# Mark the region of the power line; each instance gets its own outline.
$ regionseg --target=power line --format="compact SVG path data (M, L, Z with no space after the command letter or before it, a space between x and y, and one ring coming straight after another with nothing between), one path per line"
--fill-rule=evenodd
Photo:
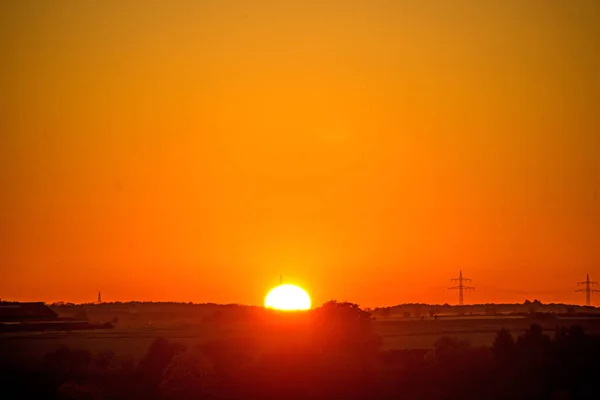
M586 292L586 306L591 306L591 294L594 292L600 292L600 290L594 289L590 286L598 284L596 283L598 282L590 281L589 274L586 274L586 280L581 282L576 283L578 286L585 285L585 288L576 290L576 292Z
M464 291L467 290L474 290L475 288L471 286L466 286L465 287L464 282L471 282L471 279L463 277L462 270L461 270L458 278L451 279L451 281L456 282L458 282L458 286L456 286L448 288L448 289L457 290L459 291L459 305L462 306L464 305Z

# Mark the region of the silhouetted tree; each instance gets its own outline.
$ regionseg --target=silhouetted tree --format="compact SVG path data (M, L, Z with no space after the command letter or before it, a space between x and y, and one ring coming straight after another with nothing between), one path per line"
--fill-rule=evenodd
M549 354L550 346L550 339L549 335L543 333L542 327L538 324L532 324L529 329L526 330L524 334L518 337L517 342L517 346L519 353L531 357L531 361L539 363L544 361L545 357Z
M375 332L373 328L373 322L369 313L359 308L359 306L354 303L330 301L313 311L311 325L312 329L313 345L322 351L338 351L344 353L358 354L363 355L375 354L381 343L381 339Z
M389 318L391 315L391 308L387 307L382 309L381 309L380 313L383 318Z
M182 353L174 357L164 372L160 387L160 398L167 400L198 400L204 398L214 386L216 380L212 364L207 358L202 355L201 351L196 351Z
M513 362L516 348L516 344L514 339L511 334L507 329L502 328L497 334L494 340L492 347L494 356L498 365L503 368L509 367Z
M436 361L449 365L455 363L466 356L468 351L470 350L470 343L466 341L460 340L454 337L442 337L434 343L434 353Z
M138 365L137 372L142 384L142 390L145 396L154 397L157 395L159 386L162 379L163 372L172 360L174 356L185 350L184 346L178 343L171 343L166 339L161 337L154 340L151 344L146 354L140 361Z

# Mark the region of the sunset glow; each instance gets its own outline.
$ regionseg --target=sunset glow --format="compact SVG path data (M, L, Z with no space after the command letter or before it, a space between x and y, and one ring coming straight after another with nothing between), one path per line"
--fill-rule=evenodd
M600 370L600 0L0 0L0 393L19 393L19 398L194 399L262 400L271 398L313 400L582 398L590 395Z
M499 0L423 1L305 0L101 1L0 1L0 291L1 298L26 301L94 302L100 289L106 301L189 301L261 305L266 285L283 264L300 283L309 282L314 305L332 298L352 300L366 307L411 303L454 303L458 297L447 285L462 268L478 288L468 294L468 303L522 302L527 298L550 302L582 302L572 286L586 275L600 276L600 0L537 1Z

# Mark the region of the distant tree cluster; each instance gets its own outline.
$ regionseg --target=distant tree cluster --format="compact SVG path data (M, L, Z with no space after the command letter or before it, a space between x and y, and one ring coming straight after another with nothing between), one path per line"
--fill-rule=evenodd
M582 306L551 303L545 304L535 298L534 301L526 300L522 303L508 304L476 304L460 306L454 306L447 304L440 305L420 304L404 304L388 307L377 308L372 312L375 317L386 319L393 317L400 318L410 318L421 317L425 314L432 319L435 316L441 317L446 316L466 315L511 316L528 316L534 314L538 316L600 316L600 308L596 307Z

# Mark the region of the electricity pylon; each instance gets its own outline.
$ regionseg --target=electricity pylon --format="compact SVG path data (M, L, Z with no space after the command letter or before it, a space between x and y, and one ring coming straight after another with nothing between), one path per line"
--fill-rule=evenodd
M471 282L471 279L465 278L463 277L462 270L461 270L458 278L451 279L451 281L456 282L458 282L458 286L451 287L448 289L458 290L459 292L459 305L462 306L464 305L464 291L467 290L474 290L475 288L471 286L466 286L465 287L464 282Z
M596 292L600 292L600 290L594 289L590 286L598 284L597 283L597 282L590 281L589 276L589 274L586 274L586 280L581 282L576 283L578 286L585 285L585 288L576 290L576 292L586 292L586 306L591 306L591 293Z

